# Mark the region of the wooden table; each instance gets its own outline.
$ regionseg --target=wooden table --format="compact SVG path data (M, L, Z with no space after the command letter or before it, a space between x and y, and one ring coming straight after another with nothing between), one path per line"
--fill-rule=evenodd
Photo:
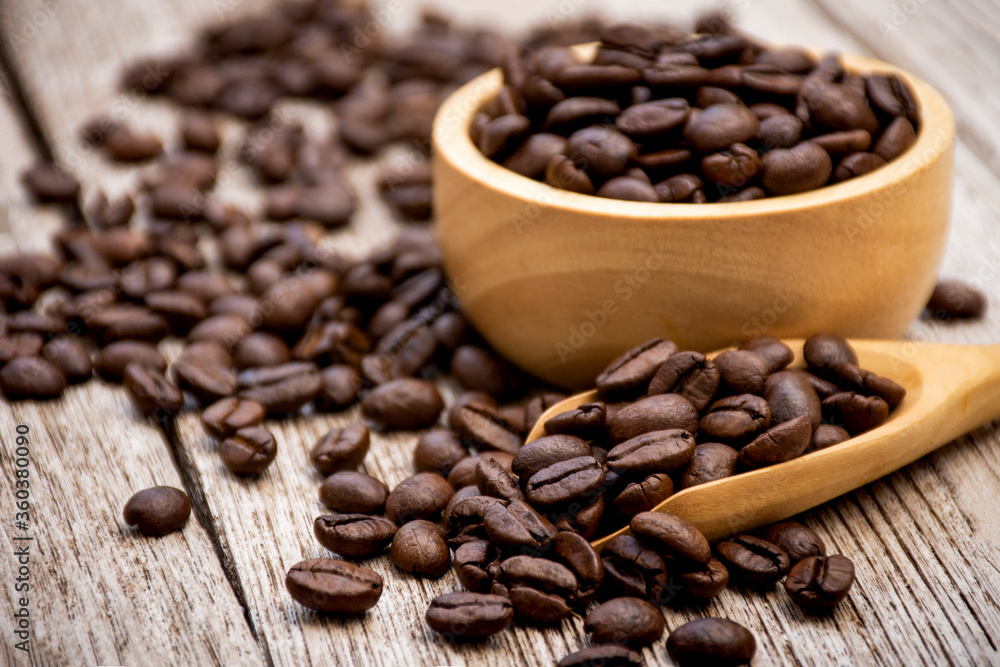
M31 486L31 657L16 649L12 615L0 614L4 664L338 664L377 665L548 664L585 644L581 618L572 617L553 629L515 628L478 647L450 647L424 625L422 615L432 596L459 587L452 573L435 582L400 576L384 556L372 562L387 584L378 607L357 619L326 618L301 608L283 589L284 572L302 558L327 555L311 536L319 478L307 464L307 452L317 435L357 418L356 412L273 424L281 449L276 464L258 481L237 481L223 469L193 415L180 418L175 438L139 418L119 388L97 381L71 388L57 404L0 403L2 535L8 546L19 532L13 525L13 444L18 424L29 427ZM760 642L756 664L987 664L1000 662L1000 428L995 424L978 430L893 475L809 513L804 519L837 551L856 561L858 579L849 600L827 619L804 618L782 591L749 596L728 591L705 609L664 609L669 629L703 614L727 616L749 627ZM118 168L83 150L76 135L82 122L113 106L137 126L150 128L174 143L176 111L160 103L120 96L115 87L120 64L142 54L180 49L203 24L256 11L269 0L105 0L101 2L5 0L0 7L3 53L0 89L0 250L48 247L47 236L61 222L58 210L29 208L17 180L22 168L52 155L82 177L85 197L99 188L116 193L135 181L137 172ZM996 342L1000 336L1000 134L996 122L1000 115L1000 5L997 0L914 2L882 0L725 0L720 6L742 27L767 39L872 54L900 65L934 83L953 104L959 127L953 229L942 274L970 281L989 294L992 308L982 322L950 324L915 321L906 334L909 339L969 343ZM517 30L535 22L571 20L607 4L606 14L671 20L687 26L698 7L694 1L509 0L491 3L437 2L457 18ZM123 525L120 510L133 491L157 483L186 488L195 504L197 521L163 539L145 539ZM372 192L373 164L353 166L350 176L364 201L352 226L334 237L339 248L358 254L392 235L396 225ZM413 434L376 436L364 469L393 485L410 474ZM232 159L222 197L254 209L260 207L242 168ZM382 2L385 29L393 33L413 23L418 2ZM6 545L0 568L5 609L14 608L17 562ZM320 129L331 121L322 109L289 107ZM669 664L662 642L645 651L648 664ZM241 132L234 122L226 135L230 158Z

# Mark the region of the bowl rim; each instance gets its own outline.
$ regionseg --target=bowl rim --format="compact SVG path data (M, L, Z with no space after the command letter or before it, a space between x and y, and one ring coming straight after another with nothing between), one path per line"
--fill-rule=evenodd
M751 217L825 205L867 195L894 186L914 173L925 170L954 145L956 138L954 117L945 99L934 87L903 69L872 57L841 53L840 58L846 70L863 73L892 73L904 78L914 91L920 106L921 124L914 145L875 172L805 192L741 202L684 203L638 202L587 195L557 188L511 171L484 155L471 140L469 128L476 112L497 95L502 85L502 71L496 67L461 86L444 101L435 116L432 132L434 160L445 160L479 185L503 194L540 205L555 206L574 213L647 221L664 220L713 220L746 216Z

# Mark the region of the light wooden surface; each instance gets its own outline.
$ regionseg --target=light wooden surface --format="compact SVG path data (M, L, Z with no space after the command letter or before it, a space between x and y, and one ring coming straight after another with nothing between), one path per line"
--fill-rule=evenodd
M0 404L0 430L5 441L18 419L31 419L36 438L35 492L53 501L35 502L37 534L63 547L35 561L40 585L32 613L50 607L73 610L35 619L35 663L174 663L379 664L548 664L585 643L581 619L574 617L549 630L516 628L478 647L449 647L426 628L421 616L433 594L458 587L451 573L435 583L398 575L384 556L372 564L386 579L386 592L376 608L359 619L322 618L295 605L284 592L283 575L291 563L323 553L311 536L319 478L306 463L306 450L328 427L357 418L354 412L275 425L280 450L275 466L256 483L237 481L222 468L193 415L178 420L177 458L192 497L206 501L207 536L193 520L180 535L153 542L119 534L117 514L132 488L179 479L166 442L133 414L120 392L107 390L98 414L120 416L95 421L96 396L77 397L78 388L57 404L29 407ZM759 641L757 664L991 664L1000 660L1000 615L995 588L1000 551L1000 433L995 425L977 430L897 473L807 514L804 520L822 535L830 549L854 559L859 579L848 601L827 619L805 618L780 590L764 595L727 591L705 609L665 609L669 629L703 614L724 615L751 628ZM1000 243L995 226L1000 204L1000 178L995 158L1000 142L988 93L998 81L981 63L1000 63L1000 46L987 36L967 37L986 23L948 17L950 30L931 35L942 10L927 2L889 41L871 40L871 19L893 11L890 0L848 4L868 18L832 22L823 6L789 0L722 3L741 26L765 38L881 56L937 84L953 104L959 123L953 227L943 273L977 283L990 294L992 308L985 321L947 325L917 321L907 331L908 339L968 343L997 342L1000 319ZM39 8L28 0L7 0L0 9L12 65L25 88L27 101L55 155L72 164L90 192L99 186L114 191L136 176L80 153L75 133L81 123L120 99L114 87L120 61L185 43L195 25L252 11L266 0L56 3L28 38L17 39ZM528 0L500 3L438 1L457 17L517 29L533 23L580 17L599 3ZM373 194L371 165L353 167L351 177L364 199L355 223L332 241L347 252L360 252L392 234L393 224ZM364 468L392 484L409 475L412 434L375 438ZM673 18L688 26L698 3L641 0L615 11L652 18ZM12 125L0 119L0 180L4 202L13 201L11 173L20 168ZM171 109L145 101L130 109L129 120L172 138ZM234 179L222 196L254 206L256 199L241 186L240 168L233 166ZM417 3L402 2L387 29L402 30L416 13ZM669 664L662 641L645 652L648 664ZM40 243L43 226L34 224L16 240ZM311 107L300 111L323 125L326 113ZM235 590L246 600L247 618L242 618ZM2 575L8 587L10 563L5 555ZM6 648L5 661L27 662ZM85 448L86 460L66 453Z

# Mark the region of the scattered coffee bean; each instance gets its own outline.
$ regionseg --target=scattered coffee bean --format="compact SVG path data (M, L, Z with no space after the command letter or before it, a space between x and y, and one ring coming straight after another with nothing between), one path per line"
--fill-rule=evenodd
M711 617L693 620L680 626L670 633L667 642L667 650L671 658L682 667L701 665L733 666L747 664L751 661L756 651L756 642L752 634L745 628L727 619Z
M673 515L653 512L645 512L634 516L629 524L632 534L646 546L652 549L665 558L699 564L707 564L711 558L711 547L702 533L690 523Z
M256 475L267 469L274 460L277 454L277 446L275 438L268 430L258 426L253 426L237 430L233 435L222 441L218 451L223 463L230 471L240 475Z
M770 588L788 573L790 564L788 556L777 546L765 540L749 535L739 535L716 545L719 560L724 564L733 578L753 587Z
M413 430L428 427L435 423L444 408L444 402L436 388L426 381L410 378L404 378L383 384L371 391L362 401L363 415L384 430Z
M449 549L442 530L438 525L425 520L413 520L401 526L393 537L390 552L392 562L403 571L431 578L438 578L448 571L451 562Z
M513 609L510 601L507 597L471 592L454 592L437 596L431 603L426 614L426 620L429 626L450 641L478 641L498 633L510 625L513 618Z
M790 571L785 583L786 590L795 603L805 611L811 613L819 613L828 610L845 599L854 583L855 571L853 563L846 557L839 555L824 556L820 555L806 558L798 562Z
M633 597L619 597L600 604L586 615L584 629L591 636L591 640L596 643L614 643L633 647L652 644L661 637L665 629L665 621L660 610L645 600Z
M399 483L389 494L385 503L386 516L400 525L416 520L436 519L440 516L454 493L452 486L439 475L432 473L419 473Z
M314 525L314 534L321 545L333 552L347 558L364 558L382 551L391 543L397 530L395 523L380 517L373 517L366 514L347 514L322 515L316 518Z
M793 565L799 561L816 556L825 556L826 552L824 541L814 531L799 523L791 521L786 521L775 524L767 528L763 535L764 539L774 544L787 554Z
M593 646L582 649L566 656L557 663L557 667L639 667L643 664L641 654L631 649L614 644Z
M127 525L136 527L143 533L150 536L163 536L181 529L187 521L191 512L191 505L187 495L182 491L171 487L157 486L136 492L124 506L123 517Z
M319 439L310 452L310 459L315 469L324 476L329 476L339 471L353 469L361 464L368 452L370 445L370 432L364 424L354 424L350 426L335 428Z
M22 400L42 400L58 398L67 386L66 378L57 366L41 357L16 357L0 369L0 388L7 399L11 401Z
M263 406L251 400L234 397L226 397L210 405L202 412L201 419L206 431L212 436L218 439L225 439L241 429L260 425L264 421L265 413Z
M305 560L293 566L287 574L285 582L286 588L291 596L302 605L320 611L332 613L359 613L375 606L381 596L383 587L382 579L376 572L342 561L323 558Z
M386 485L372 476L352 470L344 470L334 473L325 479L319 490L319 499L326 507L337 512L370 514L378 512L384 507L389 491Z
M159 421L164 421L175 416L183 405L184 397L180 390L175 386L161 373L140 364L133 363L126 366L123 378L123 384L137 410L145 416L154 415Z
M955 319L977 319L982 317L986 311L987 303L986 298L982 292L967 284L956 281L941 281L936 286L925 308L932 318L945 321Z

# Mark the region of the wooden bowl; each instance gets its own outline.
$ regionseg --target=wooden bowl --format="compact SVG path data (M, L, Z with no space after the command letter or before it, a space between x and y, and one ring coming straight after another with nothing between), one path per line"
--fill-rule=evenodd
M503 81L499 69L486 73L457 90L440 108L434 124L434 207L446 272L469 320L500 353L534 375L564 387L590 387L599 371L620 352L655 336L673 339L681 348L709 351L758 335L791 338L829 331L856 338L896 338L921 311L934 287L947 240L951 200L955 127L951 111L941 95L925 82L882 61L845 54L844 66L854 72L893 72L908 80L920 102L922 123L915 144L903 155L871 174L801 194L738 203L672 204L619 201L560 190L514 173L486 158L468 137L471 118L497 95Z

